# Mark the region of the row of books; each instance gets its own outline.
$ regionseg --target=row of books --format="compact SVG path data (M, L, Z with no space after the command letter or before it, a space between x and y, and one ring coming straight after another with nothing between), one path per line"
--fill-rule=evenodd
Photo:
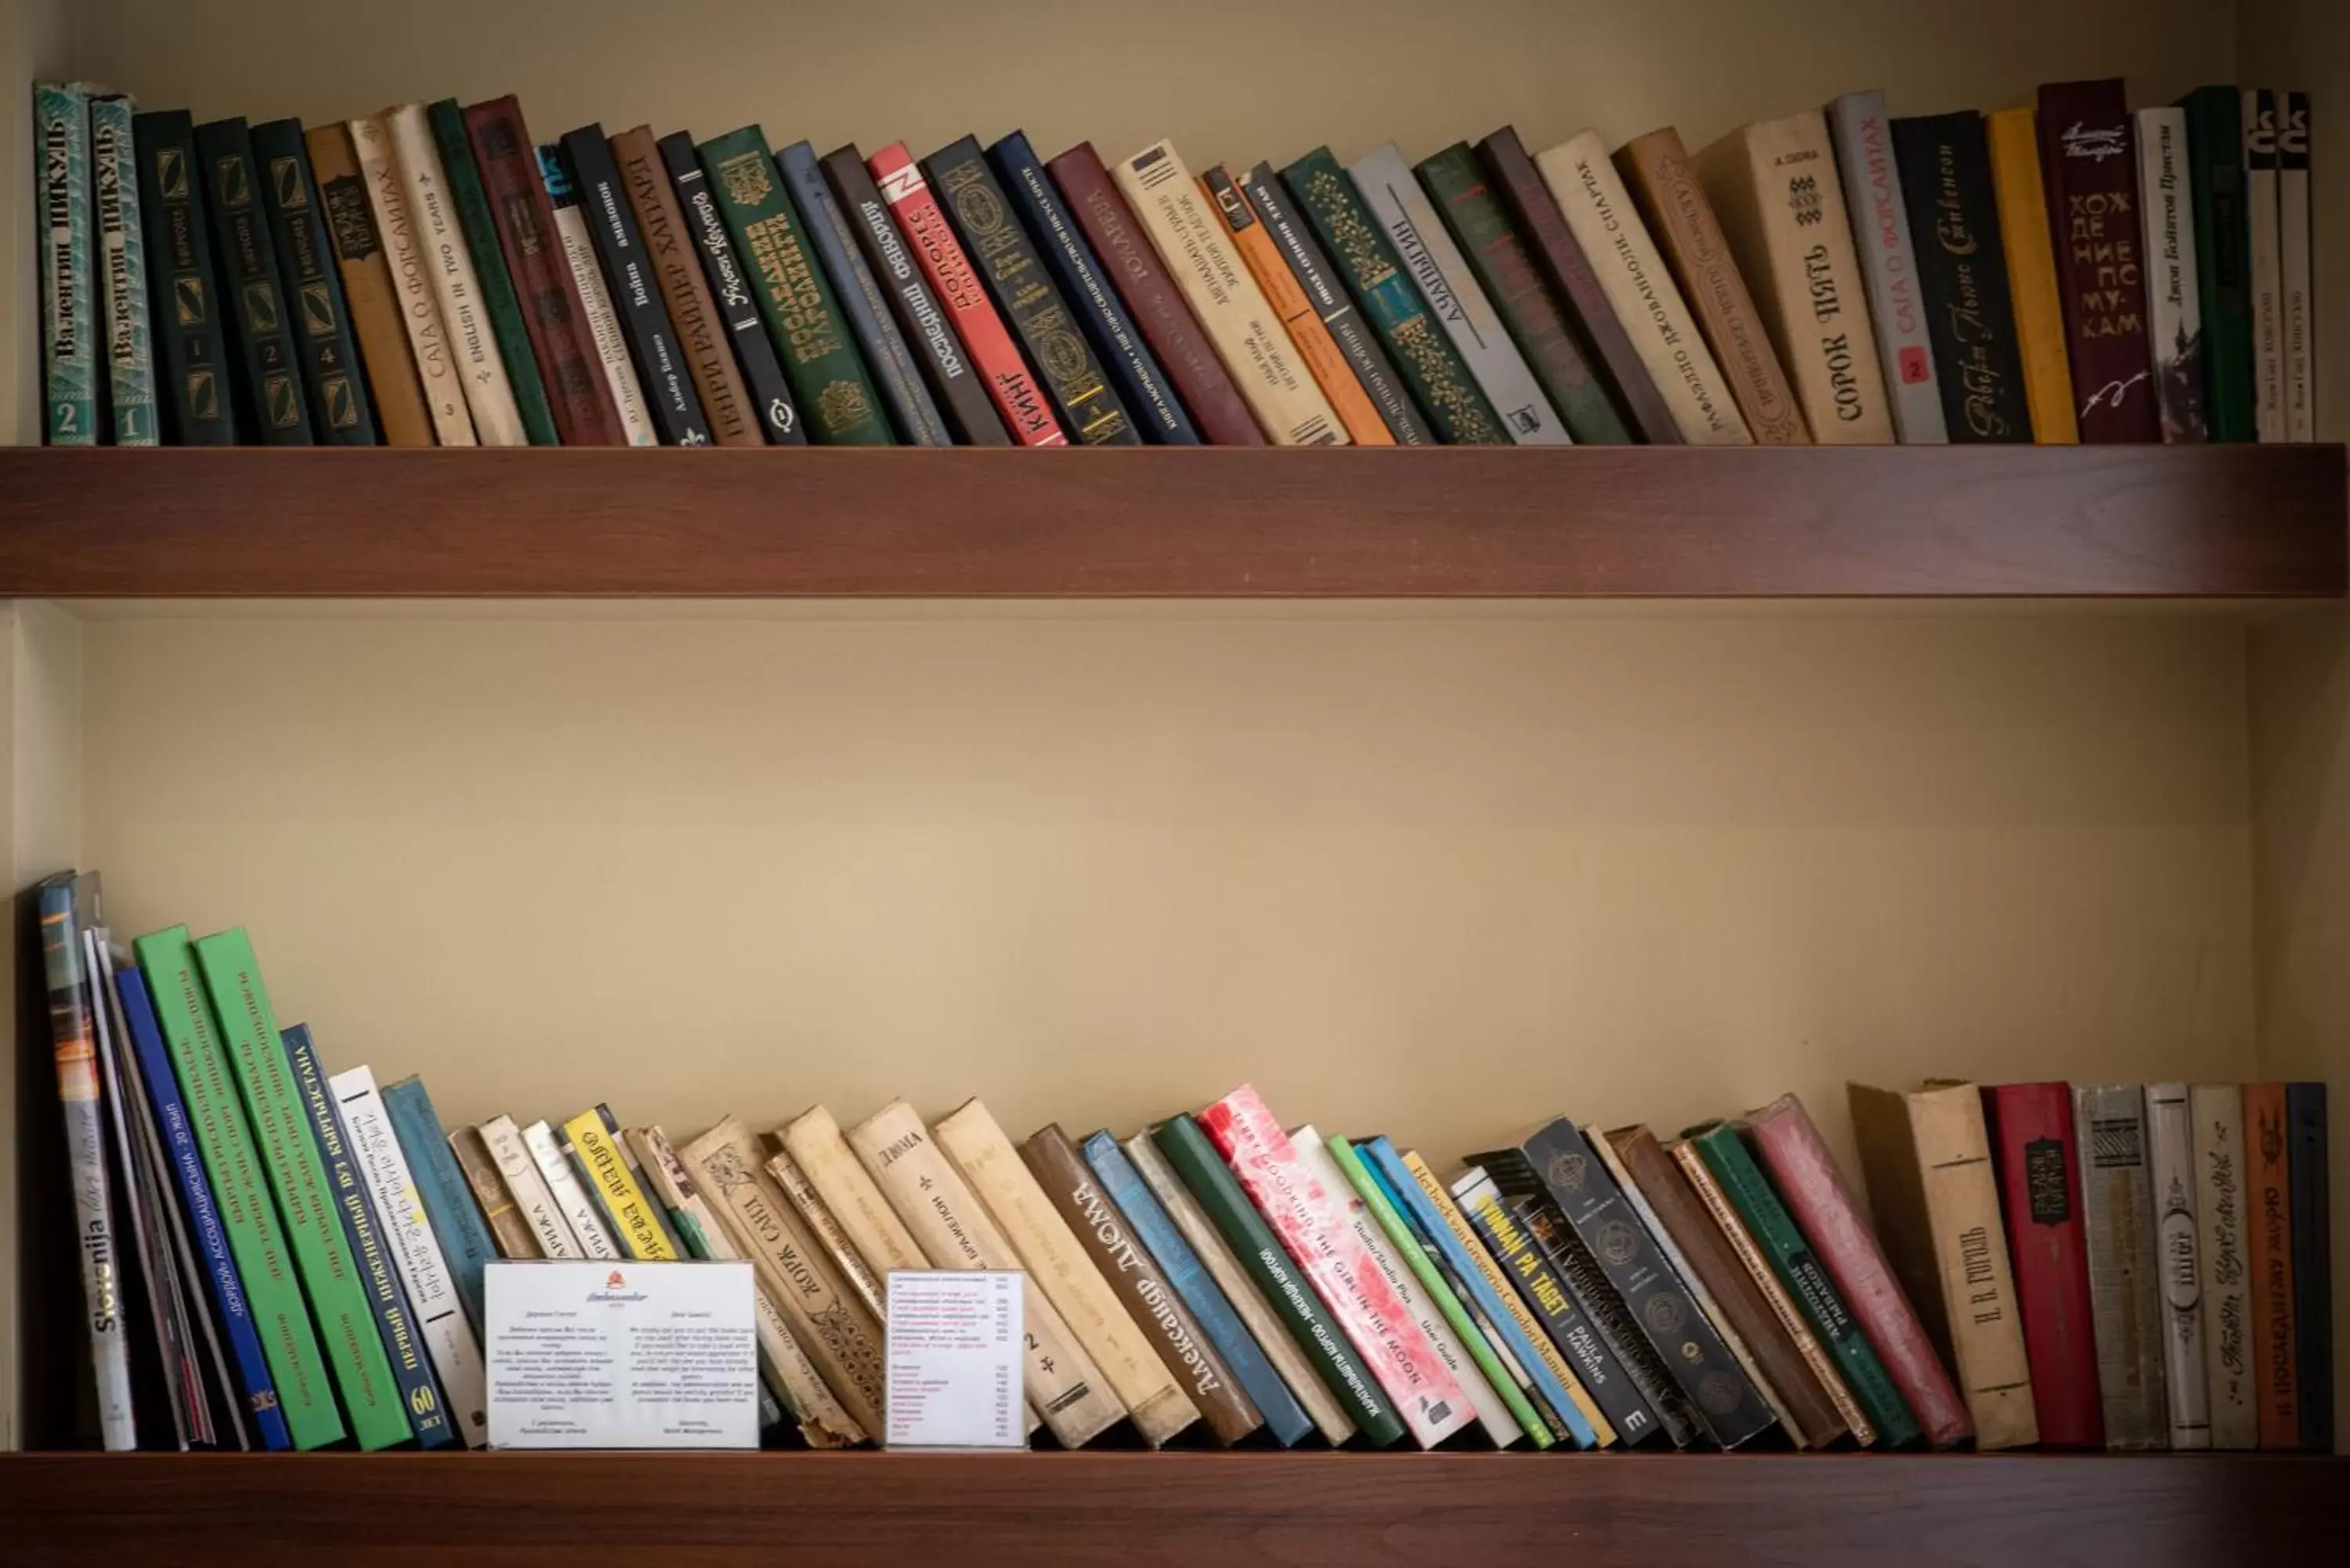
M1593 130L1532 158L1510 128L1409 165L1391 143L1343 166L1323 147L1289 164L1191 171L1166 140L1107 167L1087 143L1044 161L1018 131L985 149L968 136L917 162L904 148L771 151L757 126L706 140L588 126L536 146L515 99L416 104L321 127L135 113L126 96L69 84L35 89L49 441L61 444L1120 444L2313 441L2308 104L2303 94L2214 86L2132 114L2119 78L2044 86L2033 107L1893 119L1877 91L1740 129L1692 157L1670 127L1609 152Z
M1558 1116L1445 1177L1383 1135L1344 1138L1283 1125L1251 1086L1124 1137L1045 1127L1016 1146L979 1099L928 1124L902 1100L847 1128L818 1106L762 1137L733 1116L681 1145L598 1106L562 1121L445 1127L416 1078L381 1085L365 1064L328 1074L307 1026L279 1027L247 934L164 929L114 947L93 876L62 873L36 890L106 1446L481 1447L486 1440L484 1275L493 1259L748 1259L756 1278L757 1346L769 1426L819 1448L856 1446L881 1432L887 1282L895 1271L982 1268L1024 1272L1030 1427L1073 1449L1125 1430L1141 1441L1596 1449L1882 1447L2333 1448L2323 1085L1931 1085L1910 1095L1852 1086L1852 1109L1875 1228L1796 1097L1663 1141L1639 1125L1602 1133Z

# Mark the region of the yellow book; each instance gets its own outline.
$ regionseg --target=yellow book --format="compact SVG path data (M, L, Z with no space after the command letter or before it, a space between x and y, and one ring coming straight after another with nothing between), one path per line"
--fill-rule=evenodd
M2052 237L2040 165L2033 109L2025 106L1991 111L1986 118L1990 159L1998 214L2002 234L2028 409L2035 443L2076 444L2079 439Z
M599 1108L592 1108L566 1122L564 1130L615 1225L619 1241L631 1256L641 1261L678 1261L678 1255L655 1216L650 1203L633 1179L615 1137L607 1128Z

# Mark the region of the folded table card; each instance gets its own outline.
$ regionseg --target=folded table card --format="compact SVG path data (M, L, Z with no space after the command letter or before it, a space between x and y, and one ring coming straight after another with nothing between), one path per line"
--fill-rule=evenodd
M888 1275L886 1340L886 1446L892 1448L1026 1448L1028 1431L1023 1389L1024 1274L1018 1271L893 1271Z
M746 1262L650 1262L603 1260L493 1262L485 1269L486 1365L490 1446L500 1449L757 1448L758 1394L752 1265Z

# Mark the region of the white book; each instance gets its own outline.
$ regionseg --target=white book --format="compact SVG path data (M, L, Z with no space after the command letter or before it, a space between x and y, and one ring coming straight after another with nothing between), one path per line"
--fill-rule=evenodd
M1519 444L1572 444L1566 425L1553 407L1417 180L1392 142L1357 159L1348 169L1364 204L1387 235L1409 276L1513 438Z
M1343 1207L1345 1220L1367 1250L1413 1321L1418 1323L1438 1357L1451 1372L1469 1399L1480 1426L1498 1449L1507 1449L1523 1440L1525 1434L1440 1312L1401 1261L1367 1204L1340 1170L1317 1130L1309 1124L1288 1133L1301 1162Z
M2308 94L2297 91L2281 94L2282 114L2277 127L2279 251L2282 310L2282 399L2286 441L2314 442L2314 320Z
M1254 279L1238 261L1201 188L1167 140L1118 162L1114 174L1142 227L1183 293L1257 422L1275 445L1344 445L1350 441Z
M587 214L576 200L555 202L552 210L558 234L582 302L583 312L629 446L658 445L658 437L595 252Z
M502 1176L516 1207L529 1225L545 1255L555 1260L586 1257L512 1117L502 1115L482 1124L477 1130Z
M476 437L431 274L431 264L413 221L389 129L381 118L359 118L346 122L353 140L356 158L384 250L413 359L437 443L442 446L473 446Z
M371 1069L363 1065L329 1076L328 1084L451 1414L469 1448L483 1448L488 1440L485 1375L480 1343L463 1312L443 1253L426 1218L411 1169L387 1115Z
M2168 1082L2145 1085L2151 1179L2161 1285L2170 1447L2175 1450L2210 1449L2211 1442L2200 1290L2192 1121L2189 1091L2184 1083Z
M569 1229L581 1254L589 1260L616 1259L622 1255L592 1197L588 1192L549 1125L542 1120L525 1127L522 1134L526 1149Z
M1752 445L1752 435L1682 296L1596 131L1588 130L1537 156L1537 168L1607 296L1607 299L1687 444Z
M480 443L486 446L517 446L529 444L470 254L466 246L446 174L422 105L411 103L387 109L380 118L390 135L401 185L449 337L449 346Z
M2201 323L2187 125L2183 108L2141 108L2135 115L2148 333L2158 407L2165 442L2193 442L2206 441L2208 412L2204 405L2205 345Z
M2257 440L2264 443L2286 441L2288 429L2283 400L2283 317L2276 94L2270 89L2244 88L2242 94L2245 152Z
M2199 1293L2203 1314L2203 1344L2211 1449L2249 1449L2258 1448L2259 1406L2249 1289L2251 1264L2245 1208L2250 1189L2242 1140L2241 1087L2231 1085L2194 1085L2188 1092L2192 1131Z
M1944 443L1948 437L1909 216L1894 155L1885 94L1879 89L1845 93L1826 105L1825 112L1875 331L1876 345L1898 440L1902 444Z

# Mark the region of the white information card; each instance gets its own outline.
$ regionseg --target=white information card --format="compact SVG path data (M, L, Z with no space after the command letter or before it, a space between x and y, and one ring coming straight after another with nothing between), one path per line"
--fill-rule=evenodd
M1016 1271L892 1271L888 1277L886 1446L892 1448L1026 1448L1027 1442L1023 1388L1024 1274Z
M489 1443L498 1449L757 1448L758 1395L752 1265L746 1262L649 1262L604 1260L494 1262L486 1265L485 1300Z

